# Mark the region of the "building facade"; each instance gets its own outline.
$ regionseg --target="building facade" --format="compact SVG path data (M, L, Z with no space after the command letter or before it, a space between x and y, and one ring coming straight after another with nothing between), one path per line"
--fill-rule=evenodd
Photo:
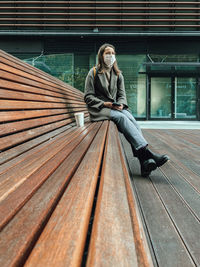
M123 73L129 106L134 116L139 119L158 120L200 120L200 12L200 2L196 1L165 0L159 1L104 1L22 1L0 1L0 48L49 73L83 91L85 78L89 69L96 64L96 55L100 46L104 43L112 43L116 48L118 64Z

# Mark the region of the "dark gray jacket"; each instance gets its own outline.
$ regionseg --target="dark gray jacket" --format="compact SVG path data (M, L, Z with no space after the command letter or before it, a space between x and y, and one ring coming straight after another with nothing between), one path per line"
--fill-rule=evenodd
M127 102L124 84L124 79L122 74L120 73L118 77L114 71L115 70L111 70L110 86L108 88L108 84L106 80L106 74L104 73L99 73L97 72L96 76L94 79L94 74L93 67L89 72L86 78L85 85L85 95L84 99L87 105L90 116L91 121L108 120L110 119L110 113L111 109L104 107L103 104L105 102L117 102L124 105L126 109L128 107Z

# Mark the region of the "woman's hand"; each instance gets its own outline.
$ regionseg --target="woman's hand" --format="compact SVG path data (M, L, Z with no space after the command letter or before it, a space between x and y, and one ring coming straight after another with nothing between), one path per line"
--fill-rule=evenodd
M104 107L106 107L112 109L113 107L112 102L104 102Z
M122 110L123 108L123 104L119 105L121 106L114 105L113 104L112 109L117 110Z
M118 110L122 110L123 108L123 104L119 105L121 106L113 105L112 102L104 102L104 106L111 109Z

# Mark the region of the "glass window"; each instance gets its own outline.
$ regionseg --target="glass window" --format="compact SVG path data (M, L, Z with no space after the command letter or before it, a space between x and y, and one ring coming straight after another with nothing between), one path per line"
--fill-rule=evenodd
M151 109L151 118L170 118L171 116L171 78L169 77L152 77L151 80L151 101L150 105Z
M149 60L150 58L152 62L162 62L160 63L169 62L198 62L199 60L198 55L192 54L168 54L162 55L150 54L149 56Z
M176 79L175 92L175 118L196 118L196 87L197 81L196 83L196 78L181 77L177 77Z
M125 85L128 104L130 109L135 117L146 117L146 74L139 74L143 66L143 64L142 63L146 61L146 55L117 55L117 57L118 65L123 74L124 78Z
M30 64L35 67L44 71L73 86L74 84L74 59L73 54L52 54L50 55L41 55L36 57L28 58L24 59L25 62Z
M82 54L75 54L74 57L74 87L78 89L83 92L84 92L85 83L85 79L88 73L89 64L90 58L90 56ZM94 66L95 64L91 65Z

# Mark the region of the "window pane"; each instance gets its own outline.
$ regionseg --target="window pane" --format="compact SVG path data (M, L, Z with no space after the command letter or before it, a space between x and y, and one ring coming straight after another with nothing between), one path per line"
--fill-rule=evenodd
M127 98L129 107L132 113L135 117L146 117L146 75L144 74L139 74L139 72L143 66L142 63L146 61L146 56L144 55L117 55L117 59L119 67L123 73L126 91Z
M170 118L171 116L171 78L167 77L152 77L151 80L151 106L150 104L151 110L151 118Z
M196 79L194 78L186 78L179 77L176 79L175 96L175 118L196 118Z
M73 86L74 84L74 59L73 54L53 54L51 55L41 55L37 57L28 58L24 59L25 62L30 64L35 67L44 71Z

